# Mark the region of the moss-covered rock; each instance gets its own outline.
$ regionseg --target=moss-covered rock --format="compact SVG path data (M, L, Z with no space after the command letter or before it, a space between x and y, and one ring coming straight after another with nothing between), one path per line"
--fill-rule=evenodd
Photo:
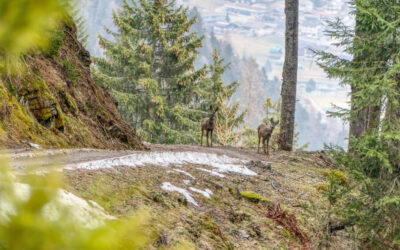
M252 191L244 191L240 192L241 196L246 199L250 201L255 203L264 202L270 202L270 200L261 196L258 194Z

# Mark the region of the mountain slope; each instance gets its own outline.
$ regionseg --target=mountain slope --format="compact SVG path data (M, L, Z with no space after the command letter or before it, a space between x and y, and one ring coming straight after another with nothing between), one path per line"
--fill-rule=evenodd
M128 124L122 119L117 110L117 102L109 92L96 85L90 75L90 53L77 41L76 28L73 23L67 23L58 30L52 32L52 38L50 50L44 53L26 56L25 61L28 69L20 76L13 76L0 78L0 143L7 147L19 147L30 142L39 144L45 147L57 148L64 147L86 147L116 149L145 149Z

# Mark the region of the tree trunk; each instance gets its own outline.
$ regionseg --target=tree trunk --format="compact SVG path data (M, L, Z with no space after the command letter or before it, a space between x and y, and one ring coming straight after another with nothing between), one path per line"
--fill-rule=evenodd
M360 110L357 106L357 99L356 95L358 91L358 90L355 86L351 86L351 101L350 122L350 137L359 138L360 138L365 131L366 131L367 119L367 113L365 109ZM351 145L349 145L349 149L351 152Z
M283 71L283 79L281 95L282 100L281 119L281 131L279 137L279 149L287 151L292 151L293 147L295 113L297 78L298 56L298 18L299 0L285 0L286 27L285 40L285 61Z
M351 100L350 119L349 138L359 138L366 132L368 124L368 108L358 107L357 102L357 94L359 90L358 82L351 82ZM353 43L354 48L358 46L357 44L362 42L362 37L366 35L364 35L362 29L362 24L360 20L359 11L359 4L356 0L356 8L355 37ZM353 60L355 63L362 62L365 55L359 53L354 55L354 59ZM348 148L349 152L352 152L352 147L350 140Z
M379 105L375 106L373 106L369 108L368 115L368 121L366 130L371 131L377 131L379 130L380 122L381 110L381 106Z

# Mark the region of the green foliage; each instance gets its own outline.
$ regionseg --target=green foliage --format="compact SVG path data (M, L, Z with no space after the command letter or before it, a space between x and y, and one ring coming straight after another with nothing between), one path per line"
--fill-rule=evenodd
M147 141L162 143L193 143L198 141L199 135L199 122L202 116L201 105L203 99L200 88L201 82L207 75L206 66L196 72L194 64L198 56L198 50L202 45L203 37L198 37L196 33L189 33L190 28L195 22L197 18L188 18L188 9L175 6L175 2L165 1L154 1L144 0L137 4L135 0L129 3L125 0L122 9L114 13L114 22L118 30L114 32L108 29L106 31L113 36L115 41L110 41L100 36L100 44L105 50L105 58L96 58L94 72L96 82L103 86L111 88L120 102L120 112L128 123Z
M56 29L55 29L51 32L49 32L50 36L49 34L50 39L48 48L44 51L45 56L49 58L55 58L59 56L59 51L64 44L63 41L65 34L63 30L59 28L58 28Z
M63 69L67 75L69 80L74 84L76 84L79 78L80 78L80 74L79 70L75 65L68 61L63 61L62 66L63 64Z
M77 29L77 34L78 40L86 49L88 46L89 35L88 33L87 26L85 18L81 16L80 11L78 8L79 1L73 0L75 1L70 2L68 6L68 12L69 14L72 18L75 24Z
M8 169L7 163L1 161L0 186L0 194L2 205L0 215L0 249L7 249L118 249L145 249L151 246L154 239L149 226L149 221L150 217L148 211L144 210L138 212L130 218L111 221L107 221L97 227L92 228L88 228L71 220L70 213L71 208L61 206L59 211L53 217L45 211L49 203L57 204L57 196L60 179L60 175L53 173L45 176L29 175L24 179L29 186L16 182L15 178Z
M23 71L22 63L20 60L20 56L37 48L48 48L50 36L49 32L57 27L59 21L65 17L65 11L63 3L68 1L54 0L35 1L29 4L24 0L0 0L0 74L8 74Z
M399 101L400 91L399 71L400 67L399 56L400 52L399 41L399 24L400 9L396 1L384 1L356 0L351 2L355 6L356 24L355 29L346 26L340 20L330 23L330 29L327 34L338 39L336 45L352 56L352 59L344 59L336 55L322 51L317 51L319 65L332 77L341 79L343 83L350 85L353 91L351 112L340 110L336 114L364 129L364 134L359 138L350 138L351 155L341 150L331 148L330 152L335 159L338 165L346 169L353 182L348 189L353 190L342 196L340 191L343 185L349 182L341 181L340 175L330 175L330 188L332 192L329 203L337 209L332 210L335 217L344 222L347 227L353 227L353 237L359 241L362 248L394 248L399 246L400 230L400 208L398 204L400 193L399 175L400 171L400 136L399 132L400 124L400 105Z

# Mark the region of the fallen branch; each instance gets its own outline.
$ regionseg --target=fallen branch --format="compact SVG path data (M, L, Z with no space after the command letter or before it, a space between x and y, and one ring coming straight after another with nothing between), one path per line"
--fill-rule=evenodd
M295 215L281 209L280 204L281 203L275 203L274 208L274 209L269 211L266 213L267 217L275 221L279 224L281 225L287 230L295 237L299 239L302 243L304 247L304 249L311 249L310 239L308 237L302 230L298 227L297 222Z

